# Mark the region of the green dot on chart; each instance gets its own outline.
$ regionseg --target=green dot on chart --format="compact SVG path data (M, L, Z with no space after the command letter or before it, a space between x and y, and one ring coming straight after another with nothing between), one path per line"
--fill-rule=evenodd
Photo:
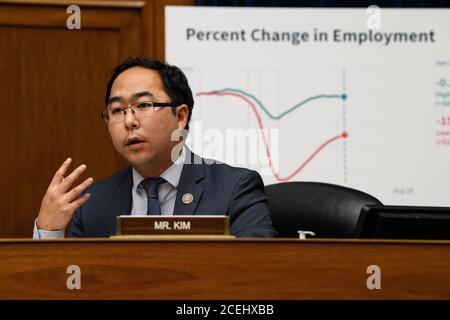
M342 94L341 97L342 100L346 100L347 99L347 95L346 94Z

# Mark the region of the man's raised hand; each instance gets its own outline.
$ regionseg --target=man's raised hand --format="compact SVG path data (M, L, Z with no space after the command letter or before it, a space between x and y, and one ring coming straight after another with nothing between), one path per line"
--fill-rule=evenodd
M86 165L82 164L66 177L64 177L73 159L68 158L61 166L55 174L43 198L38 216L36 221L38 229L49 231L63 230L70 222L75 211L90 198L90 194L87 193L80 197L78 196L87 189L94 181L91 176L77 186L71 189L72 184L77 180L86 169Z

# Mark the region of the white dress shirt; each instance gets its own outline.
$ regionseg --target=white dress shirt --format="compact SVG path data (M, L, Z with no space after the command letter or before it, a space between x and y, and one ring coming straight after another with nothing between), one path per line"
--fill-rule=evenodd
M180 156L175 163L174 163L159 176L167 181L158 186L158 196L161 208L161 215L173 215L175 204L177 190L183 166L185 162L185 148L183 148ZM148 203L146 192L140 183L145 179L133 166L132 171L133 175L132 198L132 208L131 215L146 215Z

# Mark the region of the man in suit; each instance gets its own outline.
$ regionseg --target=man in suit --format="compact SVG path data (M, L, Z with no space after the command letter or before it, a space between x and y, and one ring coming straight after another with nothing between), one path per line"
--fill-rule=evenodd
M105 101L106 108L101 115L106 122L115 150L132 165L121 170L105 180L94 184L91 177L72 189L72 184L87 168L83 164L66 176L71 159L67 159L56 173L42 201L40 211L35 223L33 238L48 238L63 237L66 226L72 221L69 237L106 237L115 234L115 216L128 214L197 215L230 215L230 233L239 237L271 237L275 235L269 214L262 180L257 172L242 168L236 168L197 156L184 146L180 131L188 130L194 102L186 77L179 68L157 61L140 58L129 58L116 68L107 86Z

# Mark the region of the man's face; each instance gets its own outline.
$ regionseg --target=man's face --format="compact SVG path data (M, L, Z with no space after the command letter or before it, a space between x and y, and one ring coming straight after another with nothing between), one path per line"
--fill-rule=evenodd
M177 107L177 115L173 114L171 107L155 108L150 117L136 118L128 108L124 121L114 124L108 124L108 129L114 146L120 155L124 158L140 172L151 174L164 169L170 165L171 150L178 143L171 140L171 135L174 130L184 128L187 120L187 105ZM170 98L163 88L162 82L158 72L142 67L132 67L119 75L115 80L111 88L110 101L115 98L122 106L144 101L161 102L171 102Z

